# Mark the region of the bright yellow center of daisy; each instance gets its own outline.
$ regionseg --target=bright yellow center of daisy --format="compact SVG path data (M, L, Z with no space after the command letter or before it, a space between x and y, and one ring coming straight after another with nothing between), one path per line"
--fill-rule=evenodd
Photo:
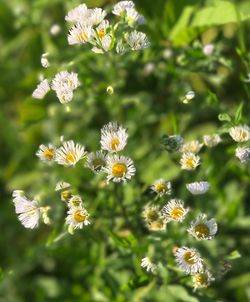
M186 166L190 169L194 169L195 167L195 163L193 159L186 159L186 163L185 161Z
M84 222L86 220L87 216L82 214L80 210L77 210L74 214L74 220L79 223Z
M65 159L67 163L75 163L76 159L76 154L72 152L67 154Z
M173 209L170 213L171 218L175 220L178 220L183 217L185 212L183 208L179 207L177 207Z
M205 274L201 273L197 274L194 277L194 281L196 285L196 286L200 287L208 285L207 284L207 276Z
M158 184L156 184L155 187L155 191L159 193L164 193L167 189L167 188L166 184L162 183Z
M81 32L77 34L77 40L80 42L85 42L88 38L88 36L86 32Z
M189 251L185 253L183 257L186 262L191 265L193 265L195 262L195 253L190 251Z
M46 149L43 153L43 155L46 159L51 160L53 159L54 155L54 149L50 148Z
M111 149L115 151L120 143L119 139L116 138L112 140L111 143Z
M103 30L101 30L97 32L99 38L103 38L105 35L105 31Z
M194 231L197 237L200 238L207 237L209 234L209 228L204 224L199 224L195 226Z
M123 175L127 172L127 168L125 164L121 163L117 163L113 165L112 170L112 175L115 177L123 177Z

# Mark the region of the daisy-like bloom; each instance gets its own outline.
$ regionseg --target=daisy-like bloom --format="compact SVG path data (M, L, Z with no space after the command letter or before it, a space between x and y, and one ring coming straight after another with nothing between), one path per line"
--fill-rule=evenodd
M146 269L147 272L151 272L154 273L156 271L157 267L157 265L151 262L151 261L148 257L144 257L143 259L142 257L141 263L141 267L145 269Z
M122 16L126 15L127 10L133 8L134 8L135 5L134 5L133 1L122 1L118 2L118 3L114 5L112 12L115 15Z
M198 182L195 182L187 184L186 183L186 187L191 193L195 195L204 194L207 192L210 186L210 184L206 181L202 181Z
M50 88L49 83L47 79L45 79L39 83L34 91L33 90L32 96L33 98L38 99L43 99L48 92L49 92Z
M75 207L76 208L82 207L83 203L82 198L78 195L71 195L73 196L69 199L68 204L69 208Z
M250 148L248 147L237 147L235 151L235 156L239 159L242 164L244 164L248 162L250 158Z
M52 81L51 88L52 90L59 91L64 91L75 90L80 84L78 80L78 74L73 72L64 71L60 71L62 72L57 73Z
M133 161L129 158L124 156L114 155L112 156L108 156L107 159L106 167L102 169L104 170L103 171L107 173L107 179L108 181L112 180L114 182L125 182L130 179L133 175L134 176L136 170Z
M78 23L72 27L69 31L68 36L68 41L69 45L79 44L83 44L87 43L90 39L92 35L92 27L89 25L84 24L80 23Z
M110 35L105 35L102 39L101 38L99 43L101 43L101 48L97 47L93 47L91 50L96 53L103 54L103 53L108 51L110 48L110 44L111 46L112 39Z
M72 186L68 183L63 181L58 181L60 182L57 182L55 189L55 191L60 191L71 187Z
M88 220L89 216L89 214L85 208L81 206L77 207L70 207L68 211L67 210L66 224L68 224L68 230L70 234L73 234L75 229L82 229L84 225L86 225L85 226L90 224L90 221Z
M76 143L72 140L68 141L65 141L61 147L56 150L55 159L56 162L61 165L68 166L73 166L88 153L85 152L85 150L84 146L80 145L81 144Z
M186 143L183 145L180 151L183 153L191 153L195 154L199 152L203 145L204 144L200 144L198 140L193 140L193 141Z
M181 169L188 170L192 170L196 169L196 168L200 163L200 158L199 156L194 154L194 153L189 152L187 153L183 153L180 161L181 165Z
M61 104L64 104L70 102L73 98L73 90L69 89L65 89L61 90L61 89L56 91L57 98L58 98Z
M184 203L182 200L178 199L171 199L162 209L161 211L163 218L164 216L167 221L171 221L182 222L185 217L189 210L189 209L184 207Z
M194 274L199 273L204 271L203 260L197 250L193 248L183 247L179 248L178 247L175 253L176 261L176 262L179 267L187 274Z
M127 8L126 13L126 19L128 23L129 26L133 27L134 23L135 23L140 19L138 18L142 17L144 16L140 16L138 12L137 12L135 8Z
M170 182L163 179L158 179L160 180L156 180L152 186L150 187L152 191L153 191L159 195L160 196L166 195L167 194L171 194L171 184Z
M89 11L86 5L87 4L81 4L69 11L65 18L66 21L71 22L84 22L85 19L89 17Z
M245 142L249 140L250 138L250 130L249 126L245 125L241 125L233 127L232 126L229 130L229 133L231 137L232 137L234 141L239 142Z
M217 224L214 219L207 220L207 216L204 214L200 214L193 222L192 220L190 227L187 231L194 237L199 240L209 240L213 238L217 232L218 229Z
M204 144L208 147L214 147L220 143L221 141L221 139L219 135L217 134L214 134L210 135L205 135L203 136L203 140Z
M210 272L206 270L207 271L201 272L203 273L198 273L192 276L193 286L194 284L194 290L195 290L199 288L207 288L215 279Z
M49 162L54 161L55 157L56 148L51 144L45 145L43 144L39 146L39 150L36 152L36 156L38 156L42 161Z
M127 143L128 134L127 133L126 129L120 126L115 122L111 122L101 128L101 141L100 141L102 150L106 150L112 152L117 152L123 150Z
M143 217L147 224L153 222L157 220L161 217L161 214L159 210L159 206L152 206L146 205L142 214Z
M24 196L24 192L19 190L15 190L13 193L13 200L15 207L15 212L17 213L18 217L19 220L24 227L27 228L33 229L38 227L39 223L39 219L42 214L44 222L48 224L49 223L49 219L47 215L47 211L49 210L49 207L39 207L37 201L33 200L32 201L28 199Z
M85 21L83 22L85 22L91 26L95 26L101 23L104 19L107 14L103 9L99 8L94 8L96 9L89 9L90 14L89 18Z
M101 170L106 164L106 154L102 151L95 151L97 152L92 152L87 155L87 158L85 163L85 167L89 168L92 172L97 173L99 173Z
M148 48L150 47L150 43L145 33L134 30L134 31L130 33L128 37L127 42L133 51L139 50L143 49Z

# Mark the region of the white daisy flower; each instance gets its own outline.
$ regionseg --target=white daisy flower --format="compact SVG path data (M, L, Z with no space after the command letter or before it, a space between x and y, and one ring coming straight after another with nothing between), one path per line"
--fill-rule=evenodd
M70 199L68 201L68 207L70 208L74 208L72 207L78 208L83 206L83 202L81 197L78 195L72 195Z
M68 166L73 166L88 153L85 152L85 150L84 146L80 145L81 144L76 143L72 140L68 141L65 141L61 147L56 150L55 159L56 162L61 165Z
M34 91L33 90L32 96L33 98L38 99L43 99L48 92L49 92L50 88L49 83L47 79L42 80L40 83L39 83Z
M142 257L141 263L141 267L145 269L146 269L147 272L151 272L154 273L156 271L157 267L157 265L151 262L151 261L148 257L144 257L143 259Z
M194 284L194 290L198 289L199 288L207 288L215 279L212 275L208 270L205 271L201 273L198 273L192 276L193 286Z
M205 135L203 136L203 140L204 144L208 147L214 147L220 143L222 141L219 135L217 134L213 134L211 135Z
M69 102L73 99L73 90L69 89L60 90L62 89L56 91L56 95L59 100L61 104L65 104Z
M229 130L229 133L232 138L237 142L245 142L249 140L250 138L250 130L249 126L245 125L241 125L233 127L232 126Z
M71 184L68 183L63 181L58 181L60 182L57 182L55 189L55 191L60 191L71 187Z
M150 43L145 33L139 32L135 30L129 34L127 41L132 50L135 50L133 51L144 49L150 47Z
M66 224L68 224L68 230L70 234L73 234L75 229L82 229L84 225L86 225L85 226L90 224L90 221L88 220L89 216L89 214L85 208L81 206L79 207L72 207L67 211Z
M250 157L250 148L248 147L237 147L235 151L235 156L239 159L242 164L244 164L249 161Z
M196 169L196 168L200 163L200 158L199 156L194 154L194 153L189 152L187 153L183 153L180 161L181 165L181 169L188 170L192 170Z
M160 180L156 180L152 186L149 188L160 196L166 195L167 194L171 194L171 182L167 181L163 179L158 179Z
M167 221L171 221L182 222L185 217L189 210L189 209L184 207L184 203L182 200L178 199L172 199L162 208L161 212L163 216Z
M84 22L85 19L89 17L90 14L88 9L86 5L87 4L81 4L69 11L65 18L66 21L71 22L80 22L78 23Z
M114 182L125 182L130 179L133 175L134 176L136 170L133 161L129 158L124 156L114 155L112 156L108 156L107 159L107 163L105 168L103 168L103 171L107 173L107 179L108 181L112 180Z
M92 152L87 155L87 158L85 163L85 167L89 168L92 172L96 173L100 172L102 168L106 165L106 154L102 151L95 151L97 152Z
M187 184L186 183L186 187L191 193L195 195L204 194L207 192L210 186L210 184L206 181L202 181L198 182L195 182Z
M49 162L53 161L55 159L55 155L56 149L54 146L55 145L50 144L46 145L43 144L39 146L39 150L36 152L36 156L38 156L42 161Z
M217 232L218 229L217 224L214 219L207 220L207 216L204 214L200 214L193 222L192 220L190 227L187 231L194 237L199 240L209 240L213 238Z
M203 145L202 143L200 144L198 140L193 140L193 141L183 144L183 145L180 150L180 152L185 153L191 153L195 154L199 152Z
M80 84L78 80L78 74L73 72L64 71L60 71L62 72L57 73L52 81L51 88L52 90L59 91L67 91L76 89Z
M101 128L101 141L100 141L102 150L106 150L112 152L117 152L123 150L127 143L128 134L127 133L126 129L125 129L120 126L115 122L111 122Z
M72 27L69 31L68 36L68 41L69 45L79 44L83 44L87 43L90 39L92 35L92 27L89 25L84 24L80 23L78 23Z
M118 3L114 5L112 12L114 15L123 16L126 14L128 8L129 9L134 8L135 5L134 5L133 1L122 1L118 2Z
M203 262L203 260L197 250L193 248L183 247L177 249L175 253L176 261L177 265L187 274L194 274L199 273L204 271Z

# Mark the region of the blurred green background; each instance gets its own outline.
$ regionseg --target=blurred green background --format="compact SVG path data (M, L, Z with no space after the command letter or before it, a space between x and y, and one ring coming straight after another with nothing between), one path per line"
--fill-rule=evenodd
M249 1L149 0L135 0L137 10L146 17L147 23L140 28L148 34L152 47L144 51L129 53L123 56L112 54L98 55L91 52L88 46L73 47L67 44L67 25L64 18L68 10L78 5L82 1L44 0L1 0L0 5L0 92L1 150L0 165L1 203L0 302L53 301L77 302L100 301L128 302L177 301L221 301L225 302L250 301L250 266L249 247L250 243L249 166L240 164L234 156L235 144L226 132L229 126L228 119L218 114L228 114L235 123L249 123L250 107L249 103L250 85L246 80L249 70L249 24L250 12ZM129 139L125 154L134 159L137 169L137 175L126 186L102 186L102 178L91 173L80 164L75 168L43 165L35 155L39 144L51 142L60 145L60 136L82 143L91 151L99 149L100 127L114 119L129 129ZM165 178L173 182L173 196L183 199L192 209L192 218L201 211L218 220L219 232L213 241L197 243L186 234L187 222L181 225L170 225L166 233L149 233L140 217L143 207L154 198L147 189L157 178ZM175 268L172 249L176 245L197 246L214 271L220 270L222 261L229 261L233 268L224 277L214 282L210 288L194 292L189 278ZM216 132L222 135L223 143L214 148L201 150L202 166L195 172L181 172L177 155L171 155L160 148L160 139L163 134L180 133L186 140L201 139L203 135ZM59 240L54 240L61 234L66 210L54 188L57 181L62 179L71 183L75 191L82 196L92 217L92 225L72 235L67 235ZM38 82L39 75L53 77L56 72L65 69L77 72L82 85L76 92L69 111L60 103L52 92L42 100L32 99L31 95ZM50 227L42 225L38 230L26 230L17 219L12 202L11 194L14 189L24 189L30 197L38 195L43 202L51 206L50 216L54 222ZM186 191L185 182L207 179L211 184L211 189L207 195L194 197ZM140 260L149 253L161 262L159 275L153 276L140 269ZM104 7L111 12L114 1L85 1L89 7ZM211 56L203 55L202 46L212 42L216 48ZM50 67L45 70L40 63L41 54L49 52ZM186 105L181 101L188 90L195 90L196 97ZM50 28L57 23L61 29L59 35L51 35ZM109 96L105 90L110 84L114 89L114 94ZM161 206L166 202L164 198L157 201Z

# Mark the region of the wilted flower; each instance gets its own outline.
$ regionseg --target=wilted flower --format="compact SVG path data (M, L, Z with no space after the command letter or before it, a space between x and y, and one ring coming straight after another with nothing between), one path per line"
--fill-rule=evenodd
M152 190L160 196L162 196L166 194L171 194L171 184L170 182L163 179L159 179L158 181L157 179L151 187L150 186L151 190Z
M142 257L141 263L141 267L145 269L146 269L147 272L151 272L154 273L157 268L157 265L151 262L151 261L148 257L144 257L143 259Z
M203 140L204 144L208 147L213 147L217 145L221 142L221 139L219 135L217 134L214 134L210 135L205 135L203 136Z
M199 288L207 288L215 279L210 272L206 270L207 271L201 272L203 273L198 273L192 276L192 279L194 287L195 290Z
M235 156L239 159L242 164L244 164L249 161L250 157L250 148L248 147L237 147L235 151Z
M229 130L229 133L232 138L237 142L245 142L249 140L250 138L250 130L249 126L245 125L241 125L233 127L232 126Z
M56 150L56 153L55 160L58 164L66 166L74 166L79 160L83 158L86 154L84 146L80 145L81 144L76 143L72 140L68 141L65 141L61 147Z
M183 153L182 157L180 161L181 165L181 169L188 170L194 170L200 163L200 158L199 156L194 154L194 153L189 152L187 153Z
M135 50L133 51L144 49L150 47L150 43L145 33L139 32L135 30L129 34L127 41L132 50Z
M198 182L195 182L187 184L186 183L186 187L192 194L196 195L203 194L207 192L210 186L210 184L206 181L202 181Z
M180 151L183 153L191 153L195 154L199 152L203 145L203 144L198 141L198 140L195 140L191 141L187 143L186 143L182 146Z
M75 229L82 229L84 225L89 225L90 223L89 219L88 221L89 215L89 214L85 208L81 206L77 207L72 207L74 206L70 207L67 213L66 221L66 225L67 223L69 225L68 230L70 234L73 234Z
M39 83L34 91L33 90L32 96L33 98L38 99L43 99L48 92L49 92L50 88L49 83L47 79L45 79Z
M106 154L102 151L95 151L97 152L92 152L87 155L87 158L85 163L85 167L89 168L92 172L96 173L100 172L102 168L106 165Z
M190 227L187 231L194 237L199 240L209 240L213 238L217 232L218 226L217 228L217 224L214 219L207 220L207 216L204 214L200 214L193 222L192 220Z
M51 144L45 145L43 144L39 146L39 150L36 152L36 156L38 156L42 161L49 162L53 161L55 157L56 148Z
M203 264L203 260L197 250L193 248L183 247L177 249L175 253L176 261L177 264L185 273L190 274L194 274L198 273L203 272L204 269Z
M182 146L184 141L182 137L179 135L175 135L169 136L166 134L165 133L162 137L160 142L163 149L167 150L169 152L175 152L180 150Z
M162 208L161 212L162 214L166 219L167 221L171 221L182 222L185 217L189 210L189 209L184 207L184 203L182 200L178 199L172 199Z

